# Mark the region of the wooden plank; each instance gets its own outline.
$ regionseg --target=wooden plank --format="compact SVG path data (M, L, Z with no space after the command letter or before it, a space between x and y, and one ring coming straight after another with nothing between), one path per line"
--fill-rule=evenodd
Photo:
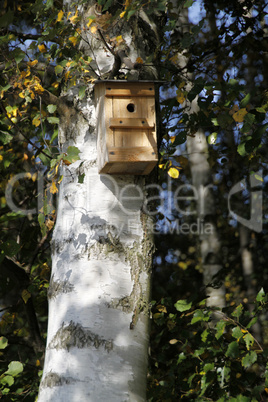
M135 97L140 96L151 97L155 97L155 94L154 85L148 83L144 84L143 84L136 82L131 83L127 82L129 83L122 83L118 84L114 83L110 84L106 84L106 88L105 95L108 97L114 96L117 97Z
M157 154L157 150L150 147L124 147L126 148L118 147L112 147L108 149L108 154L109 162L139 162L137 161L144 162L157 162L158 159Z
M114 128L119 128L117 129L125 128L138 129L142 128L149 129L154 129L156 125L150 125L147 120L146 118L110 118L110 122L109 127Z
M124 162L106 163L104 167L98 172L101 174L122 175L148 175L153 169L156 165L156 164L155 160L154 162L130 162L126 163Z

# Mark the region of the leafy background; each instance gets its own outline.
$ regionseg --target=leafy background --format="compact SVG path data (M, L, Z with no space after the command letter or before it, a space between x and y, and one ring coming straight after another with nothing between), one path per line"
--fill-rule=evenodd
M148 377L148 401L206 400L255 401L267 400L268 389L267 366L268 327L267 316L267 228L266 224L267 164L267 111L268 105L267 82L267 2L249 0L234 2L230 0L132 1L99 1L100 17L88 16L84 29L96 36L100 31L114 53L125 43L122 36L112 38L106 35L107 27L117 21L131 22L142 8L148 15L156 15L161 45L151 53L147 60L137 59L142 68L156 66L163 84L160 91L161 111L161 133L160 160L158 169L159 181L165 195L168 180L172 180L172 192L179 186L192 183L189 157L185 144L199 129L206 135L210 171L216 210L215 222L222 244L220 257L224 267L210 285L215 288L225 284L226 309L207 307L199 235L165 232L164 227L178 220L191 224L195 220L174 210L168 215L160 207L157 218L160 228L156 241L155 267L153 277L150 367ZM1 208L0 335L0 396L7 401L35 401L43 364L47 319L47 293L51 265L49 244L56 216L56 198L60 181L59 168L61 163L70 164L79 158L79 150L71 146L66 153L60 154L57 147L59 112L58 96L70 87L78 86L78 99L82 100L87 95L87 87L99 76L94 61L83 53L79 46L81 39L81 16L77 8L67 9L60 0L2 0L0 11L0 158L1 174L0 197ZM241 227L228 216L227 200L230 189L240 180L247 180L250 172L262 172L258 177L263 195L263 229L261 233L248 230L246 244L241 241ZM32 209L39 212L25 215L19 211L11 211L7 203L7 186L11 179L21 173L25 174L13 185L12 200L21 209ZM250 193L245 189L237 201L240 214L250 202ZM245 249L250 256L253 269L247 277L243 268L242 254ZM184 31L179 22L182 14L188 11L190 21ZM187 106L198 97L198 112L189 114ZM38 194L45 200L43 207L38 209ZM196 207L189 201L188 212Z

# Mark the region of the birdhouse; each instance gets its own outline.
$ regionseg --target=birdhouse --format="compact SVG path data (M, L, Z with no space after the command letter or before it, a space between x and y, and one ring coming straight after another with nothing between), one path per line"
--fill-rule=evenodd
M155 113L155 88L153 82L143 81L100 81L95 84L94 88L97 110L97 131L98 137L97 141L98 163L99 173L113 174L146 175L150 173L158 161L157 152L156 122Z

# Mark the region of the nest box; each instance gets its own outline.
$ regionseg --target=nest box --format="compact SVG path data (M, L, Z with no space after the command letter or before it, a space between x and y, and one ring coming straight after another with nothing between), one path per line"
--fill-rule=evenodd
M94 87L97 110L97 127L98 141L97 139L98 165L99 173L114 174L146 175L150 173L158 161L157 152L156 122L155 111L155 88L153 82L139 81L132 82L126 81L98 81Z

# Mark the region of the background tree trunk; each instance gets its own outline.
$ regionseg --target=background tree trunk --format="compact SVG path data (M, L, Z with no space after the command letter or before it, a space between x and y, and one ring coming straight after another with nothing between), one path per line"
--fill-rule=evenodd
M192 136L188 136L186 143L187 151L189 159L192 182L198 196L197 207L197 219L204 224L209 224L210 230L206 230L199 234L199 242L204 284L206 287L206 295L208 296L207 305L221 308L225 306L225 289L216 278L217 273L222 269L221 258L221 246L217 228L216 217L215 204L211 187L213 182L211 171L208 161L208 148L205 134L201 128ZM190 31L190 23L188 17L188 10L182 9L180 13L180 19L178 23L177 30L181 36ZM196 97L191 103L186 104L186 110L189 115L198 113L199 109ZM190 92L194 84L193 73L189 73L186 68L184 78L187 78L187 91ZM187 65L188 60L187 53L180 56L180 66L183 70Z

